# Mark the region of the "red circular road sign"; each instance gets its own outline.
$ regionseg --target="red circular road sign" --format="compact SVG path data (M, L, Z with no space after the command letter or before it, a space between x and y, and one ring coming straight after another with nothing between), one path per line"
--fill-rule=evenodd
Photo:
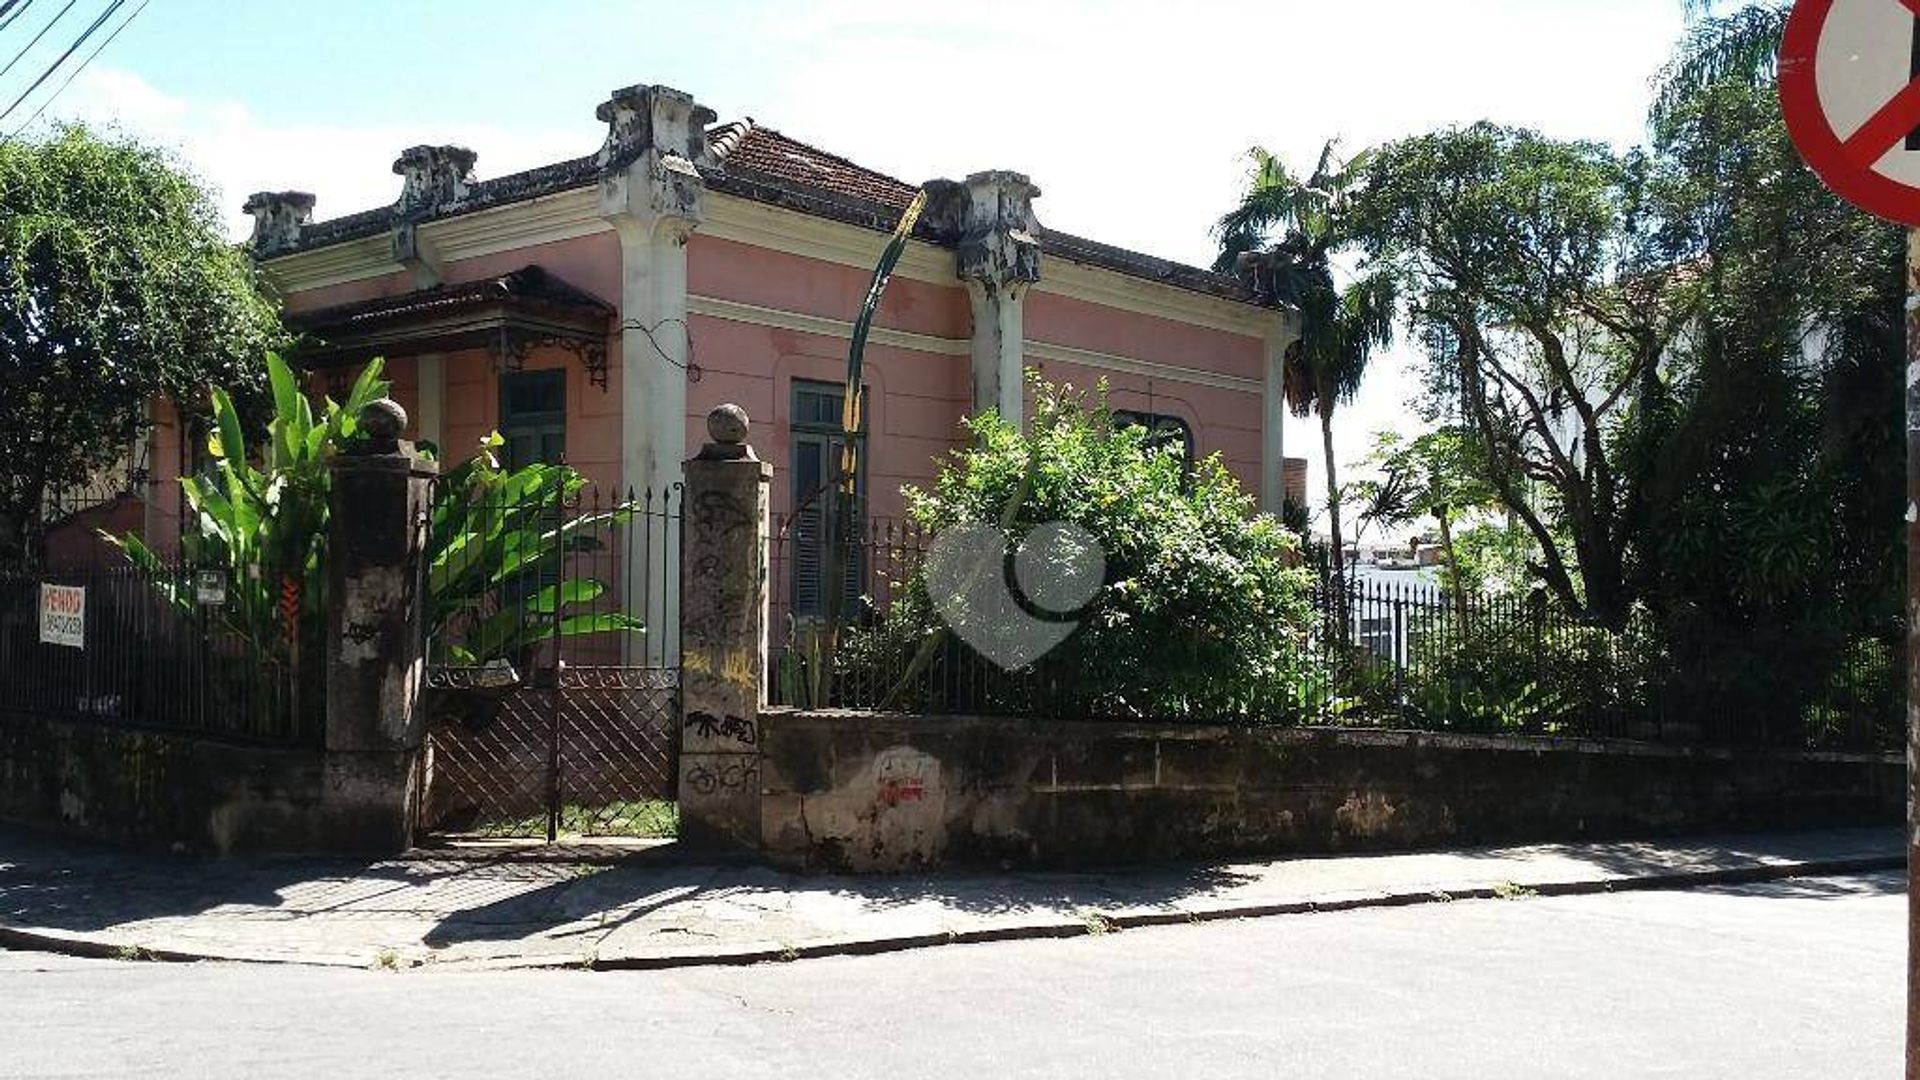
M1913 28L1920 15L1920 0L1799 0L1787 22L1779 59L1779 90L1787 127L1803 159L1836 194L1864 210L1897 223L1920 227L1920 137L1920 36Z

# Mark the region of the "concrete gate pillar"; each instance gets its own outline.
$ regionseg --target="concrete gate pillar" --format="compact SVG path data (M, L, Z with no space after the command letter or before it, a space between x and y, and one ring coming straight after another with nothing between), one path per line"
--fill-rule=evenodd
M365 438L336 458L331 466L328 584L325 774L322 803L330 849L398 852L411 845L416 814L416 759L424 737L424 722L415 709L423 674L421 567L434 466L397 439L408 418L396 403L386 399L369 405L359 419Z
M769 587L767 562L770 464L760 461L746 441L749 423L745 410L731 403L715 408L706 419L711 440L685 465L684 544L681 574L681 752L678 785L681 843L692 849L720 853L757 851L760 845L759 713L765 680Z

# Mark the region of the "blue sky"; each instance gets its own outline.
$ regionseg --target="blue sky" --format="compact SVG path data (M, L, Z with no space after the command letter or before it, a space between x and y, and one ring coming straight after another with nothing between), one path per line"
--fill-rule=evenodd
M237 206L250 190L293 187L316 192L322 218L392 201L399 187L389 165L405 145L459 141L476 149L483 178L590 152L601 136L592 110L615 86L658 81L690 92L728 119L744 114L825 148L913 181L998 167L1027 171L1044 191L1037 210L1048 225L1159 255L1203 264L1212 256L1207 227L1233 200L1249 144L1260 143L1303 163L1329 135L1355 146L1485 117L1566 136L1632 142L1640 138L1648 85L1681 30L1680 0L1154 0L1029 0L1023 3L918 4L897 0L824 0L820 3L342 0L309 3L156 0L57 101L48 115L109 122L170 146L217 189L236 235L246 227ZM1374 430L1404 425L1407 352L1387 355L1341 430L1336 454L1344 464L1364 454ZM1309 456L1318 477L1318 433L1303 420L1288 429L1289 452ZM81 0L49 40L72 36L107 0ZM22 25L50 16L65 0L36 0ZM19 25L0 35L0 51L10 55L24 39Z

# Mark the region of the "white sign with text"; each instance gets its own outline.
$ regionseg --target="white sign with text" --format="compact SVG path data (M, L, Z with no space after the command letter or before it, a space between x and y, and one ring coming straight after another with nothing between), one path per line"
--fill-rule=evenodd
M39 622L41 643L84 648L85 635L86 592L85 587L41 584Z

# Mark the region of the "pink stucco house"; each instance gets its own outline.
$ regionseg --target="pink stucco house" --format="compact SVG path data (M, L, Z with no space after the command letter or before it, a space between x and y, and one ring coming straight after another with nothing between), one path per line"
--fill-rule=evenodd
M299 358L321 377L350 375L368 356L383 355L416 437L461 458L489 431L501 430L515 459L560 456L608 488L669 486L703 439L707 410L731 400L753 417L752 443L777 469L772 498L776 518L820 477L839 406L849 332L886 236L918 189L744 119L724 124L682 91L641 85L616 92L597 111L608 132L596 153L514 175L474 181L475 153L459 147L412 147L394 164L402 186L395 204L314 222L314 196L296 191L253 195L253 253L308 343ZM941 455L961 442L960 418L976 408L1023 416L1023 367L1084 387L1106 379L1114 406L1181 433L1198 456L1218 452L1269 511L1304 495L1304 463L1282 456L1281 353L1297 335L1294 313L1255 295L1241 280L1045 229L1034 212L1038 188L1020 173L995 171L929 184L932 200L886 296L867 350L870 515L899 515L901 485L929 481ZM151 448L157 483L147 533L162 539L177 508L183 438L162 407Z

